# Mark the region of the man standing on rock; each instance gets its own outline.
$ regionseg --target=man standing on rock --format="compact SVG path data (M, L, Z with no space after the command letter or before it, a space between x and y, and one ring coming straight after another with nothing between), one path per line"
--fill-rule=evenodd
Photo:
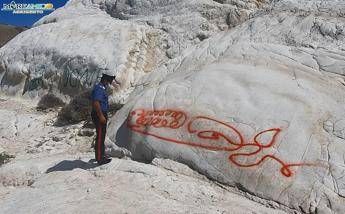
M116 76L112 76L105 74L103 74L100 82L94 86L91 96L92 104L92 109L91 116L94 123L96 127L96 131L97 135L96 134L95 151L95 159L99 165L105 164L110 162L112 159L105 157L105 147L104 143L105 139L108 114L109 107L108 100L107 87L112 83Z

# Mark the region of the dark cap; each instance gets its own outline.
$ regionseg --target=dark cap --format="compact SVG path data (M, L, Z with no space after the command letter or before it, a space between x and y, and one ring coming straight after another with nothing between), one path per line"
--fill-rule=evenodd
M113 76L106 74L103 73L102 75L102 79L105 80L112 82L115 78L115 76Z

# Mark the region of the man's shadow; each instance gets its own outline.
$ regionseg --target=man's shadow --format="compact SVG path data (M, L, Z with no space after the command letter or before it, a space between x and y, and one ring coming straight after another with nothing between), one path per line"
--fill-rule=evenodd
M87 162L80 160L64 160L52 167L46 170L46 174L47 173L58 171L70 171L77 168L83 169L85 170L97 167L98 165L95 159L91 159Z

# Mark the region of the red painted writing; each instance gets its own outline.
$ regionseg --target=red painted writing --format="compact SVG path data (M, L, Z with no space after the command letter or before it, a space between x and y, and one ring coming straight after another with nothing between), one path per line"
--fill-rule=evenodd
M229 158L229 162L239 167L253 167L259 165L268 159L276 161L281 166L280 171L284 176L289 177L293 175L291 167L302 166L315 166L315 164L309 163L286 163L274 155L268 154L266 150L271 151L275 143L278 135L282 130L279 128L268 129L260 132L254 136L252 140L246 141L242 134L236 127L224 122L211 118L203 116L192 117L189 121L185 113L179 110L173 110L169 109L163 110L147 111L143 109L139 109L131 112L128 118L127 125L132 131L145 135L151 136L169 142L196 147L214 151L226 151L230 153ZM162 128L166 128L185 132L191 135L189 140L181 140L170 137L163 136L156 130ZM210 127L210 129L204 129L204 127Z
M163 128L161 127L176 129L184 125L185 121L186 121L187 117L184 113L180 111L176 111L168 109L167 110L151 111L146 111L142 109L137 109L139 110L132 111L130 117L131 118L136 117L135 125L132 125L133 129L135 127L152 126L156 128Z

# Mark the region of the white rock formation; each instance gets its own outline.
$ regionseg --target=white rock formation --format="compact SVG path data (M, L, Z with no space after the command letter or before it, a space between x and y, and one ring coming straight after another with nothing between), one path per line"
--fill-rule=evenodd
M28 91L32 93L31 96L43 94L41 89L45 89L57 95L74 95L81 92L84 88L90 88L104 72L118 75L118 80L123 83L122 87L125 89L130 88L130 84L134 82L155 64L151 61L160 52L156 52L155 41L159 36L159 32L128 22L115 20L104 15L96 15L88 17L77 17L73 19L60 21L59 23L52 23L33 28L21 34L12 40L3 47L0 52L1 58L1 82L2 90L9 94L24 94Z
M8 180L10 177L13 181L20 181L25 183L3 183L4 187L0 187L0 205L3 213L54 213L58 212L69 213L157 213L225 213L231 210L234 214L249 213L258 213L281 214L286 212L269 208L245 198L210 182L206 179L201 177L192 177L193 173L186 175L174 172L172 168L168 169L127 160L115 159L109 164L98 168L93 164L87 162L90 155L84 155L79 158L71 156L59 156L47 158L42 158L38 161L33 159L24 161L18 161L11 163L0 169L0 180L4 174ZM173 162L174 167L178 169L184 167ZM23 171L24 167L31 170ZM22 180L28 179L27 184ZM15 188L11 185L20 185ZM158 158L156 162L162 162Z
M130 92L134 89L125 106L112 119L109 129L109 138L119 146L128 148L129 152L110 147L109 153L119 156L127 155L141 161L157 163L156 158L168 158L185 164L211 179L229 186L233 186L256 198L292 212L315 213L345 213L344 153L345 125L344 119L345 29L344 15L345 1L293 0L216 0L189 1L147 0L112 1L100 0L72 0L67 5L36 23L35 27L24 32L0 49L0 76L2 93L21 95L40 96L49 91L65 99L81 90L92 85L101 71L117 74L122 85L113 96L114 101L124 101ZM82 186L90 181L97 183L89 172L77 170L69 175L57 173L57 181L50 174L37 178L52 164L39 168L31 174L37 187L45 193L36 192L39 199L52 190L46 187L48 183L59 183L54 187L68 190L71 185ZM71 145L68 149L60 145L53 149L59 140L70 143L68 139L54 138L53 133L38 143L31 143L35 148L21 151L25 153L45 154L80 150L87 151L86 147ZM30 130L22 136L19 131L32 122L10 122L10 131L6 133L5 120L1 118L2 133L17 138L30 135ZM17 211L9 205L14 198L31 194L31 190L11 192L0 196L5 199L0 205L10 212ZM113 197L114 179L113 170L109 170L111 175L110 191L103 197L121 201L129 197L119 198ZM220 212L212 207L208 210L200 205L213 203L205 201L196 204L195 212ZM146 206L147 195L135 193L135 197L146 202L135 206L133 212ZM56 206L52 198L48 204L30 208L37 212ZM182 193L173 185L182 202L189 201L184 196L190 192L190 184L183 187L188 189ZM139 165L138 176L150 173L151 165ZM9 165L4 165L3 172L6 185L11 184L7 179ZM183 213L195 209L191 204L187 207L176 205ZM162 204L166 195L162 194L152 208ZM18 116L10 111L2 110L3 114L11 118ZM2 148L17 151L15 147L7 144ZM185 176L185 166L176 170ZM68 212L75 212L75 206L69 205ZM99 200L100 191L90 201ZM18 183L32 185L31 181L26 183L20 178ZM133 190L139 190L131 183L127 183ZM137 168L129 161L129 168ZM192 197L200 197L197 191ZM148 193L147 188L138 189ZM168 176L164 170L163 177ZM22 207L30 207L30 203ZM66 82L74 85L69 87Z
M263 11L244 23L228 31L219 34L186 51L143 79L141 84L124 107L113 119L110 138L119 145L128 147L135 158L149 161L156 157L170 158L184 163L213 179L245 190L259 197L277 202L299 211L309 213L343 213L345 209L344 202L344 138L344 85L345 27L342 13L334 3L317 1L275 1ZM339 7L344 7L344 1L339 1Z
M71 0L63 7L38 21L33 28L19 35L0 50L0 71L1 91L9 95L19 95L24 94L31 97L40 97L49 91L65 101L87 88L92 87L102 73L116 74L121 86L117 88L113 96L113 102L123 102L141 77L163 63L169 58L175 57L183 50L194 45L216 33L234 26L248 19L250 15L263 5L263 1L237 1L221 4L212 0L194 1L181 0L177 1L153 1L145 0L117 1L99 0L95 1L85 0Z
M8 120L0 120L0 153L5 152L16 157L0 167L0 213L23 213L27 214L50 213L140 213L227 213L230 209L232 213L253 213L282 214L287 212L278 209L280 205L267 201L263 201L258 198L251 198L244 192L240 193L234 189L224 186L209 180L204 176L194 171L185 165L166 159L154 159L151 165L133 161L126 158L121 159L113 158L112 162L100 167L91 160L95 156L90 147L93 138L78 135L78 130L82 124L62 127L54 127L50 122L56 117L56 112L36 112L32 103L22 100L15 100L11 98L7 98L0 101L0 114ZM109 153L113 155L119 155L114 150Z

